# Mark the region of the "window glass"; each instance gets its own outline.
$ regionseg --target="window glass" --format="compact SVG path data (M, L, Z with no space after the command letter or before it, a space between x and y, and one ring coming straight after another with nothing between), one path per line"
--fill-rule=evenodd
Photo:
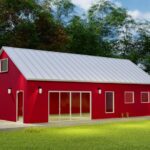
M134 103L134 92L125 92L125 103Z
M150 102L149 101L149 93L147 92L142 92L141 95L141 102L146 103Z
M8 70L8 59L2 59L1 62L1 72L7 72Z
M112 92L106 92L106 112L109 113L113 113L114 111L114 93Z
M70 93L68 92L62 92L60 93L61 103L61 109L60 107L61 111L61 115L65 115L65 114L69 115L70 113Z
M82 93L81 96L82 94L81 98L82 96L82 113L89 113L90 111L90 94L88 93Z

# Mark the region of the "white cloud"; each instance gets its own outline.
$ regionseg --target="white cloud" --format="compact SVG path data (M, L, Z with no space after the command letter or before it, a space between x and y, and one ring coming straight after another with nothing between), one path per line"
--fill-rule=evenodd
M72 0L72 2L76 5L77 5L85 10L88 10L92 4L95 0Z
M128 11L128 14L132 16L134 19L138 19L143 20L143 19L150 20L150 12L142 12L138 10L134 10L132 11Z
M85 10L88 10L94 2L95 3L96 1L98 1L98 0L72 0L72 1L75 5L77 5L83 9ZM116 6L121 7L123 5L119 2L117 0L108 0L116 4ZM99 0L100 1L100 0Z
M143 19L150 20L150 12L142 12L138 10L128 10L128 14L132 16L134 19L138 19L143 20ZM72 2L76 5L80 7L86 11L91 7L91 5L97 1L99 0L72 0ZM122 3L117 0L108 0L116 4L116 6L121 7L123 6Z
M108 0L114 3L117 7L122 7L122 3L116 0Z

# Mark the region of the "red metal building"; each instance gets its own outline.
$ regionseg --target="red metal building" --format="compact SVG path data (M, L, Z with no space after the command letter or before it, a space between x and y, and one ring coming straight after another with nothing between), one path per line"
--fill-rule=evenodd
M94 119L127 117L134 116L146 116L150 115L150 76L130 61L128 60L108 58L91 56L71 54L25 49L6 47L2 47L0 54L0 119L14 121L22 121L25 123L38 123L62 120Z

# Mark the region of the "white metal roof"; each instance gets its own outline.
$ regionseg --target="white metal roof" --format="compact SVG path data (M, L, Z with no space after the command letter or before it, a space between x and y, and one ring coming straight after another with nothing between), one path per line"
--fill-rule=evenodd
M18 48L6 47L2 47L2 49L6 52L17 67L25 77L27 80L50 81L58 81L81 82L86 82L109 83L123 83L146 84L150 84L150 76L130 61L128 60L110 58L90 56L85 55L71 54L57 52L53 52L36 50Z

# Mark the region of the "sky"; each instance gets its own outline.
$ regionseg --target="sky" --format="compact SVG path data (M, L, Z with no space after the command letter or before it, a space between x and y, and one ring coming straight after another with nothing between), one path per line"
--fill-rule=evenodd
M121 6L127 9L129 14L135 19L145 19L150 20L150 0L109 0L112 1L118 5L119 6ZM72 0L72 2L80 7L85 10L89 10L87 9L97 0Z

